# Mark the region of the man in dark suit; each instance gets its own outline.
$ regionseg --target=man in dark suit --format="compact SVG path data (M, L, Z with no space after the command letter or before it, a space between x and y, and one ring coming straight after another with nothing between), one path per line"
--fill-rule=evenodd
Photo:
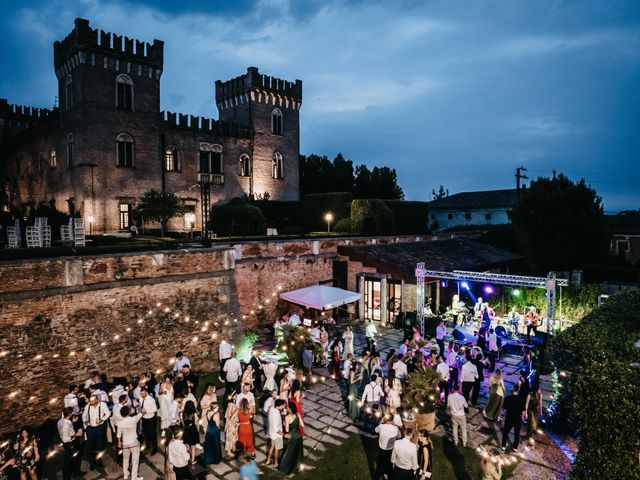
M259 357L259 351L254 350L251 358L249 362L253 369L254 388L256 392L261 392L262 388L262 362Z
M501 445L502 451L505 451L509 432L512 428L514 431L513 451L517 452L519 442L522 419L522 412L524 409L524 405L521 398L518 394L519 390L517 386L513 387L512 394L505 398L503 406L505 413L504 427L502 433L502 443Z

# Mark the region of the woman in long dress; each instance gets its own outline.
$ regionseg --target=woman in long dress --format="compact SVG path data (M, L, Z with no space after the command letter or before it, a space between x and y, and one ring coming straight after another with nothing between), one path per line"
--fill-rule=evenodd
M483 416L489 420L499 420L499 416L501 412L505 394L505 387L500 368L496 369L489 381L489 399L486 408L482 411Z
M222 452L220 438L220 416L218 407L215 402L211 402L205 411L203 412L207 427L206 432L204 446L204 460L206 465L219 464L222 460Z
M274 362L270 362L263 365L263 371L266 378L264 386L264 389L268 391L278 390L278 387L275 381L275 375L277 371L277 366Z
M251 409L247 399L243 398L241 401L240 406L236 414L238 421L238 442L242 445L243 449L251 455L255 457L255 449L253 428L251 422Z
M319 340L322 347L322 365L327 367L328 362L328 358L329 336L324 325L320 325L320 335Z
M279 395L281 400L288 401L289 396L290 386L289 379L287 374L284 374L281 379L280 382L280 390L279 388L280 393Z
M304 452L303 445L303 438L302 431L304 427L304 423L302 418L297 412L296 404L290 401L289 406L289 414L285 417L284 426L285 434L288 440L284 454L280 464L279 471L284 474L287 475L297 472L299 466L303 459Z
M236 445L238 441L238 418L236 414L238 408L235 403L235 394L227 405L227 409L225 415L225 451L228 456L234 456L236 449Z
M388 409L392 407L397 408L401 408L401 401L402 385L399 379L397 379L395 375L395 371L391 367L389 370L387 379L385 379L384 386L385 396Z
M360 413L359 396L360 385L362 377L358 372L358 364L353 362L349 376L348 415L351 420L354 421L358 418Z
M345 343L344 347L343 356L345 360L348 354L354 355L354 346L353 348L354 335L351 326L347 326L345 331L342 335Z
M208 383L205 388L205 392L201 398L200 403L202 416L201 420L201 424L205 433L207 432L207 424L208 420L205 414L209 408L212 403L217 403L216 387L212 384Z
M200 442L198 427L198 416L195 404L191 401L186 401L183 413L184 431L184 435L183 440L184 444L188 446L190 452L192 464L195 460L196 454L196 447Z
M165 375L162 383L158 387L159 411L161 423L161 436L164 437L166 433L166 429L172 424L171 405L174 399L174 392L171 375Z
M290 398L289 403L293 402L296 406L297 413L301 420L305 419L303 415L302 403L303 395L300 382L299 380L294 380L291 389ZM304 437L304 425L303 422L300 426L300 432Z

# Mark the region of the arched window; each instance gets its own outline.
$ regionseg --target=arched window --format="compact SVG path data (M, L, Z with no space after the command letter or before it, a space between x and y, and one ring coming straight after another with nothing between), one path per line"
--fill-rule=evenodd
M117 167L134 167L134 141L132 136L126 133L122 133L117 136Z
M116 108L120 110L129 111L133 111L133 81L128 75L122 74L116 78Z
M74 159L74 138L72 133L68 133L67 138L67 168L71 168L73 167Z
M273 154L272 167L272 178L277 179L284 179L283 164L283 159L282 155L278 152Z
M55 147L51 147L49 152L49 156L50 166L53 170L53 168L57 168L57 155Z
M70 111L73 107L74 102L73 99L73 88L72 79L71 75L67 75L65 83L65 110Z
M272 112L272 118L271 116L272 124L272 133L276 135L283 135L283 115L281 111L276 107Z
M178 151L174 146L170 146L165 149L165 165L166 171L179 171L179 166Z
M199 160L199 173L211 174L215 174L219 175L223 174L222 151L222 146L215 144L200 143Z
M240 156L239 163L239 175L243 177L247 177L251 176L251 161L249 156L245 154L244 154Z

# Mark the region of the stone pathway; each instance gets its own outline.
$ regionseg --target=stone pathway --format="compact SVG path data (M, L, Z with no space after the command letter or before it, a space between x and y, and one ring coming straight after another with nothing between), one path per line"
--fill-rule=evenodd
M305 427L305 461L303 468L312 469L311 463L320 458L329 444L338 445L353 432L370 437L375 437L350 421L346 414L336 382L332 380L324 368L315 368L316 381L305 394L304 405ZM517 464L511 478L546 480L568 478L570 463L552 439L545 433L537 434L535 448L525 447L522 442L519 454L510 454L505 457ZM487 422L482 418L481 407L471 407L467 417L468 423L469 447L481 449L499 445L501 425ZM139 473L146 480L162 479L164 470L164 445L160 453L152 457L143 453ZM104 470L89 473L85 478L89 480L107 479L114 480L122 477L122 470L115 460L112 449L108 449L102 459L105 465ZM220 465L210 467L206 480L218 479L235 480L239 478L236 461L225 459ZM263 469L266 456L266 437L263 427L261 415L256 415L254 423L257 464ZM497 362L496 367L502 369L508 389L517 379L520 359L513 356L507 356ZM378 341L378 349L384 354L391 348L397 349L402 339L402 331L383 328ZM438 424L433 434L439 436L450 436L450 423L446 415L439 413ZM545 409L548 405L552 394L552 381L547 375L541 378ZM354 346L357 353L367 347L362 326L357 325ZM485 381L480 397L480 405L486 405L488 391ZM262 339L254 347L268 349L272 346L270 340ZM84 462L83 470L88 470L88 465ZM60 473L56 478L62 478Z

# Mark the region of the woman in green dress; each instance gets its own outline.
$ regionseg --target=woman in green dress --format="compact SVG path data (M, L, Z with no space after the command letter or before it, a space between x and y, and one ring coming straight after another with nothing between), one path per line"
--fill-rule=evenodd
M486 407L482 413L487 420L494 421L498 420L501 413L506 390L500 369L496 369L489 382L490 389L488 402Z
M297 408L295 403L289 402L288 406L289 412L285 419L284 425L285 437L288 439L285 451L280 463L279 471L284 474L287 475L297 472L304 455L302 434L300 429L305 427L302 419L298 413Z
M362 378L360 374L358 374L358 363L354 362L351 366L349 377L348 414L349 418L354 421L359 417L360 411L360 407L359 392Z

